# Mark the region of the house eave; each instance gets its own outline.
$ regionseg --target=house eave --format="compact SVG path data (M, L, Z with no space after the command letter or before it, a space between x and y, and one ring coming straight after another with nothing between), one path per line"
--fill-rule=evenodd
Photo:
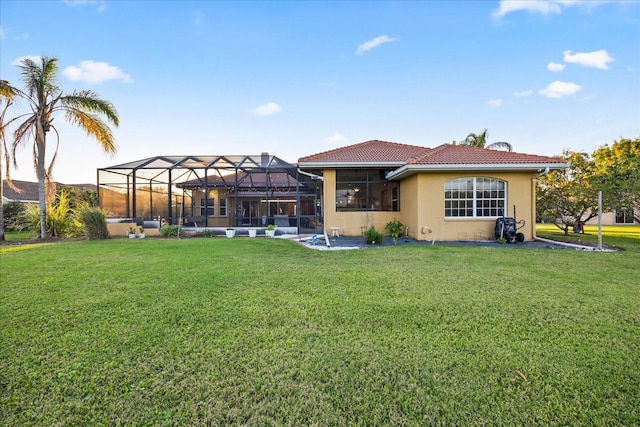
M398 168L405 164L405 162L397 161L392 162L300 162L297 166L301 169L329 169L352 168Z
M523 163L509 164L505 163L503 164L441 164L427 165L417 164L405 165L387 174L386 178L390 180L403 178L421 172L466 172L470 171L485 172L538 172L547 168L551 170L566 169L569 165L565 163Z

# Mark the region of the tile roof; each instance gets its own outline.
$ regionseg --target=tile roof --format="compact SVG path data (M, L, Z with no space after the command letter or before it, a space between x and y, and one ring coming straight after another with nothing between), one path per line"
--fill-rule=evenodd
M407 164L416 165L462 165L485 164L536 164L553 163L551 164L565 163L564 159L557 157L551 157L512 152L457 145L447 144L443 144L426 153L407 160Z
M524 164L554 164L565 163L564 159L557 157L551 157L457 145L449 144L444 144L434 148L429 148L376 140L372 140L300 158L299 163L321 163L333 164L338 163L393 163L411 165L449 165Z
M425 147L416 146L376 140L371 140L357 144L339 148L332 150L300 158L298 163L395 163L404 164L410 158L426 154L432 150Z

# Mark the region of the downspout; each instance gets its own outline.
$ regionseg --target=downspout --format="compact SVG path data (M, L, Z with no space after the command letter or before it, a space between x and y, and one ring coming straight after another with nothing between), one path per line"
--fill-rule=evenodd
M546 167L543 171L537 174L532 177L532 189L531 193L532 197L532 215L533 219L532 224L533 225L532 230L532 235L533 241L537 239L535 222L536 216L536 199L535 195L536 193L536 189L535 184L537 179L549 173L550 171L550 167Z

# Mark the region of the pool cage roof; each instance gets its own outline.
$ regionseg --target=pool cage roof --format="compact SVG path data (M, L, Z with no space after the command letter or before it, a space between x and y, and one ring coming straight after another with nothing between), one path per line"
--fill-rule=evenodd
M313 181L320 178L307 173L301 173L296 166L268 153L257 155L158 156L98 169L98 185L100 198L100 189L108 189L127 194L127 216L136 217L136 198L142 188L150 192L160 191L168 196L168 203L177 196L183 195L191 190L206 190L210 188L226 188L235 199L254 196L267 198L287 195L298 200L301 195L315 195L317 187ZM169 205L167 215L172 216Z

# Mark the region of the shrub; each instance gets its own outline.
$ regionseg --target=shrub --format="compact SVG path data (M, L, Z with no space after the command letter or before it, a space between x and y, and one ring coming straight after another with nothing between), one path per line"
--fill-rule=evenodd
M178 225L166 225L160 228L160 235L163 237L178 237L180 232L180 234L182 234L181 230L180 230Z
M56 195L56 200L51 204L47 210L45 228L48 236L64 238L81 236L83 233L83 229L82 225L71 208L69 202L70 202L66 192L62 191ZM19 230L26 230L35 235L39 235L40 227L40 211L38 205L29 205L20 216L19 221Z
M78 216L80 221L83 225L86 236L91 240L100 240L109 238L106 222L106 215L104 211L98 208L85 207L85 208L80 209Z
M391 221L386 224L385 229L389 232L393 239L395 245L396 243L397 245L397 239L399 236L402 230L403 225L400 221L394 220L395 221Z
M8 230L15 230L18 226L20 217L26 209L25 205L21 202L17 201L11 201L3 204L3 214L5 229Z
M214 237L215 233L211 230L204 230L202 231L198 231L193 235L196 237L206 237L204 238Z
M382 243L384 238L383 234L379 232L372 226L370 226L368 230L364 233L364 239L365 243L370 244L380 244Z

